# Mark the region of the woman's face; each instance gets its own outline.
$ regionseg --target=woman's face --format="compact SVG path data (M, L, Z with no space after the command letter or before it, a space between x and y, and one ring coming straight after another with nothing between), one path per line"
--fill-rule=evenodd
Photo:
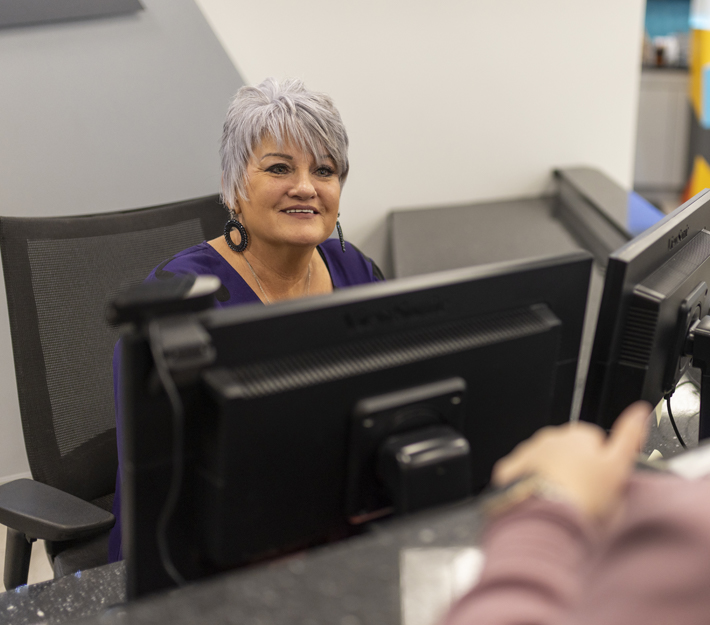
M303 152L288 142L278 148L274 139L266 138L255 148L253 157L247 168L247 192L250 200L240 198L237 212L241 212L241 220L254 242L260 241L275 245L315 246L326 240L335 228L339 208L340 188L339 173L333 160L327 155L313 156Z

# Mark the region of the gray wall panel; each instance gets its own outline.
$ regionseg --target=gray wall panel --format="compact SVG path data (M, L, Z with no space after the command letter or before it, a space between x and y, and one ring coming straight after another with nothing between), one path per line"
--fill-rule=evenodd
M62 20L81 19L126 13L139 10L143 8L138 0L0 0L0 27L14 26Z
M243 82L193 0L142 0L145 10L127 16L0 30L0 214L38 216L82 214L145 206L190 198L219 191L220 172L218 153L221 125L230 98ZM5 299L0 299L0 479L27 470L20 430Z

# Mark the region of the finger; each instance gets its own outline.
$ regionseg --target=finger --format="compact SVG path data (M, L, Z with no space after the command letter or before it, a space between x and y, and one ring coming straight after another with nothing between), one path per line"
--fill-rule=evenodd
M491 483L495 486L503 486L515 480L520 475L520 463L517 457L515 458L505 457L497 462L494 466L491 479Z
M607 437L604 431L599 426L583 421L575 421L568 423L569 431L573 433L576 439L585 439L600 445L606 444Z
M633 459L644 444L647 434L649 418L652 408L647 402L639 401L626 408L617 419L614 424L608 441L607 448L611 455Z
M531 472L534 457L538 456L540 447L552 437L558 436L561 431L566 430L565 426L558 426L552 427L548 426L539 430L530 438L520 443L506 456L500 459L494 466L491 481L495 486L503 486Z
M603 430L596 426L586 423L579 423L575 422L556 426L547 426L540 429L529 439L519 444L506 456L498 461L494 466L491 478L492 485L503 486L522 477L540 469L541 464L545 463L550 448L555 449L562 445L568 447L581 445L585 449L592 440L598 449L602 448L606 440Z
M512 453L498 461L494 466L491 482L496 486L503 486L510 483L526 474L530 471L529 451L529 446L518 446Z

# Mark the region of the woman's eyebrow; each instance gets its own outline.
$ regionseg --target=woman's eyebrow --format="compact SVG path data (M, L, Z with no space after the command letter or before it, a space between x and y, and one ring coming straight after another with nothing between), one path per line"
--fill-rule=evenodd
M263 156L260 160L263 160L268 157L277 157L286 159L293 160L293 157L287 154L279 153L268 153Z
M269 157L275 157L282 158L290 160L293 160L293 156L287 154L281 153L268 153L263 155L260 160L263 160ZM320 156L320 160L329 160L335 164L335 160L330 154L324 154Z

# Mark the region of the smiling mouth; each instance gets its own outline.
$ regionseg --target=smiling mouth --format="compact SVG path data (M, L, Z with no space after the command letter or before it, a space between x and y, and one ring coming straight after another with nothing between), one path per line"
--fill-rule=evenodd
M288 209L284 211L282 211L288 214L299 213L312 214L316 214L318 213L314 210L310 209Z

